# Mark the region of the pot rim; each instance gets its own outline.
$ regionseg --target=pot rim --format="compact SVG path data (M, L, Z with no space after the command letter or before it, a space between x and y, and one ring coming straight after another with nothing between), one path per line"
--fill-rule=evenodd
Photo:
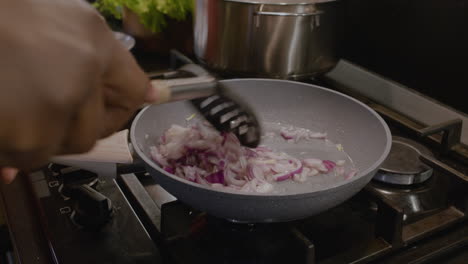
M339 0L225 0L223 1L230 2L234 2L248 4L258 4L277 5L300 5L315 4L329 2L334 2Z

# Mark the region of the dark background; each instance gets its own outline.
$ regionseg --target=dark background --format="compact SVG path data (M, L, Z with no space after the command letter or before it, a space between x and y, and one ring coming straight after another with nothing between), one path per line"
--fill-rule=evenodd
M465 113L468 113L467 93L468 75L468 0L342 0L342 5L344 9L344 30L343 57L374 72L401 83Z
M361 66L418 91L458 110L468 114L467 92L468 88L468 0L339 0L343 10L342 21L344 28L341 49L342 57ZM152 56L139 56L150 60Z

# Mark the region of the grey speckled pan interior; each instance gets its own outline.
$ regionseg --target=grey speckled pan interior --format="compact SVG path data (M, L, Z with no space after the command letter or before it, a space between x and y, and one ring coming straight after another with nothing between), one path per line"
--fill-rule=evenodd
M185 125L185 119L195 112L188 104L181 102L150 106L141 111L134 121L131 130L131 141L137 153L146 164L148 170L161 186L180 200L196 208L207 212L215 216L241 222L270 222L285 221L308 217L340 204L362 189L371 179L390 151L391 143L391 134L388 127L381 117L367 106L352 98L337 92L317 86L290 81L262 79L235 79L220 82L227 88L244 99L252 108L264 124L277 122L318 131L326 131L330 140L343 146L359 171L355 177L346 180L342 177L315 178L313 184L291 184L284 193L252 194L218 190L196 184L167 173L150 159L149 148L162 133L173 124Z

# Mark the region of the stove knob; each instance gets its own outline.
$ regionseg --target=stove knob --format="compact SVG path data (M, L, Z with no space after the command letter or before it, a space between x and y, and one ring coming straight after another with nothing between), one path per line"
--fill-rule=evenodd
M74 210L71 215L71 220L77 225L86 229L91 229L95 230L101 228L111 219L113 211L111 200L88 185L81 185L83 186L73 187L71 191L71 196L75 203L73 208Z
M99 182L97 174L89 171L79 169L67 173L62 175L62 184L60 185L58 190L62 197L66 200L70 199L72 194L72 190L82 185L87 185L95 189L96 189Z

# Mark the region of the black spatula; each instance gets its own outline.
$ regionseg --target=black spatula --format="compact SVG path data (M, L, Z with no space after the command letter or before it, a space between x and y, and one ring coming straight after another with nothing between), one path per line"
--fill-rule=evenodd
M152 80L153 86L158 90L159 98L156 104L184 100L188 100L214 128L221 132L231 132L237 136L243 146L254 147L258 146L260 142L261 132L260 126L256 116L247 104L240 98L225 88L213 77L200 66L193 64L187 64L171 74L170 77L160 75L166 79L160 79ZM185 78L178 78L181 76L185 76Z

